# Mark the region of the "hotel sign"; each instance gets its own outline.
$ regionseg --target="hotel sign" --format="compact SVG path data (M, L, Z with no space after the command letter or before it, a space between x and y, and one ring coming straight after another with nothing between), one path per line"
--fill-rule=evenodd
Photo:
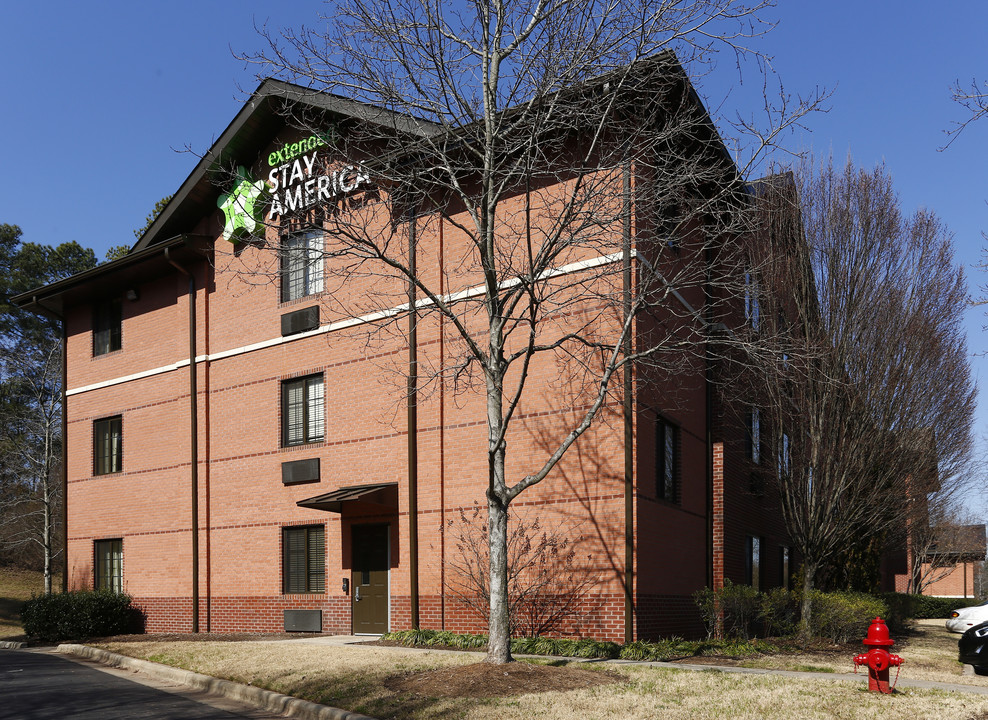
M254 180L246 168L238 167L237 180L231 192L220 196L216 204L224 213L223 238L237 244L242 237L252 234L265 223L277 222L283 214L303 211L316 206L328 204L370 183L368 172L358 166L349 164L333 167L325 162L320 162L320 149L334 144L332 135L323 137L314 135L301 141L288 144L268 155L269 172L266 180Z

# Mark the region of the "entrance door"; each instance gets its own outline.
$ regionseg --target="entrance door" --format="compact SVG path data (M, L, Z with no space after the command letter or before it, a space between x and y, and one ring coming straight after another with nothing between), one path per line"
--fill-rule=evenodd
M352 611L352 631L356 634L380 634L388 631L389 589L389 525L356 525L351 527L352 553L351 605Z

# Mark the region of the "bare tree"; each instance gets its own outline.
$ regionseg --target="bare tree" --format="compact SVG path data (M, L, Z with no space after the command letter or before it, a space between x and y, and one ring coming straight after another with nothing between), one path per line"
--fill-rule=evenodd
M945 131L948 137L947 143L939 149L944 150L951 145L969 124L976 122L988 114L988 82L979 82L973 78L969 85L963 85L958 79L951 88L952 99L963 107L967 116L962 120L954 123L952 128Z
M950 575L956 568L958 562L982 561L985 551L984 525L978 524L957 503L934 497L929 509L929 521L927 525L917 527L911 534L910 574L908 592L920 594L927 588Z
M507 555L510 632L531 637L566 631L567 624L585 613L592 604L588 595L599 580L599 574L592 564L592 558L577 557L582 538L572 538L559 528L545 528L538 517L530 520L523 518L515 521L509 531ZM452 596L486 620L490 610L489 544L485 541L488 535L485 516L478 505L468 512L462 508L456 519L447 520L456 552L450 558L447 586Z
M803 562L803 631L809 627L810 595L819 571L837 552L905 523L910 495L924 503L937 484L954 482L970 458L974 395L961 319L968 298L963 274L953 260L951 236L936 217L925 209L903 217L890 177L881 166L870 172L856 168L850 159L843 167L804 165L795 186L779 176L764 187L771 255L764 280L765 340L780 347L773 363L762 367L759 395L770 400L771 431L783 513L792 539Z
M10 305L10 298L20 292L61 279L94 266L96 262L94 253L71 241L55 247L21 242L21 230L17 226L2 224L0 228L0 421L0 550L7 559L20 552L29 561L40 558L44 574L45 592L51 592L53 561L60 550L58 546L61 487L58 471L61 466L62 436L62 352L60 322L56 319L39 317Z
M327 229L325 294L335 313L360 317L374 333L386 332L410 314L421 322L435 317L453 361L437 367L421 354L409 385L420 393L440 382L484 398L487 433L487 490L490 594L488 662L509 662L508 511L513 500L546 477L607 407L618 408L634 363L647 375L687 366L703 353L703 340L725 311L703 306L705 293L731 303L741 295L740 251L725 240L747 231L746 196L741 179L787 129L821 99L767 101L764 121L738 120L745 160L732 161L680 64L701 69L719 52L763 70L768 66L750 43L771 27L762 17L768 1L702 0L687 3L638 0L521 0L465 3L452 9L431 0L350 0L336 4L326 31L266 33L269 49L249 58L295 82L367 103L363 118L333 134L334 151L354 163L348 185L364 189L337 204L290 215L281 202L268 220ZM533 372L563 366L580 387L551 448L525 471L509 470L507 442ZM324 118L293 116L294 123L325 135ZM265 266L246 251L237 257L248 274ZM291 254L261 229L252 241ZM458 243L455 254L440 252L437 236ZM711 275L711 258L728 271Z

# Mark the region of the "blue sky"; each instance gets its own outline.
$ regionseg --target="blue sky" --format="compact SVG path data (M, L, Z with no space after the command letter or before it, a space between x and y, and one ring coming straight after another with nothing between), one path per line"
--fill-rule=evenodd
M140 226L158 199L176 190L195 165L197 156L183 150L205 151L228 124L256 84L255 69L234 58L230 50L249 51L261 47L254 24L276 27L318 24L325 5L309 0L287 2L184 0L167 2L3 2L0 23L5 30L0 56L3 103L0 107L0 222L20 225L26 240L52 244L73 239L103 254L109 246L134 242L133 229ZM771 14L779 26L755 45L769 54L789 93L807 93L819 86L834 90L829 112L808 118L808 128L787 139L790 148L844 157L849 151L861 166L885 161L908 212L923 205L936 211L954 233L958 260L968 266L973 293L988 277L972 267L980 260L988 218L988 121L967 129L945 152L937 152L946 139L942 131L964 116L948 95L953 80L988 79L988 54L983 47L988 10L985 0L955 0L935 6L915 0L892 3L834 0L826 3L783 2ZM726 109L743 108L760 96L760 88L748 74L741 86L731 59L727 57L699 87L713 103ZM971 352L988 352L983 311L974 308L967 322ZM973 366L984 389L977 429L979 437L988 433L988 360L976 357Z

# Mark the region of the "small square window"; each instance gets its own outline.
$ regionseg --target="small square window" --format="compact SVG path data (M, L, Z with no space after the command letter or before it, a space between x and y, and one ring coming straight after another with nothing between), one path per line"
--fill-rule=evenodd
M116 299L99 303L94 306L93 317L93 356L98 356L121 349L122 325L122 303L120 299Z
M122 416L115 416L94 421L93 430L93 442L94 474L99 475L122 472Z
M324 441L325 430L324 381L321 374L282 382L282 442L285 447Z
M322 292L324 287L323 259L323 247L324 243L323 232L317 229L287 236L282 243L281 268L281 301L286 302Z
M325 593L325 536L324 525L283 528L283 590L284 594Z
M117 593L123 592L122 575L122 539L113 539L111 540L97 540L94 544L94 590L106 590Z

